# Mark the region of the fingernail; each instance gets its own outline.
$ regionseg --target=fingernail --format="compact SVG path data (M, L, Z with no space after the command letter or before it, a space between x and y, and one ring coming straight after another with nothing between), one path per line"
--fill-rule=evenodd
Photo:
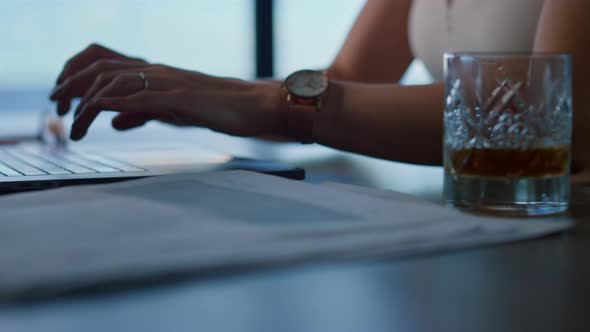
M53 90L55 91L51 92L50 96L50 100L53 100L54 101L58 99L59 95L62 92L58 90Z
M64 115L65 113L63 109L64 107L62 103L60 102L58 102L57 107L57 114L60 115Z
M66 114L69 109L70 105L69 106L69 101L60 100L58 103L57 113L60 115L62 115Z
M76 121L79 117L86 109L88 104L84 104L80 109L80 105L79 108L79 112L78 110L75 114L74 112L74 117L73 121Z
M50 93L52 95L53 95L59 90L63 87L62 86L61 84L57 84L52 90Z
M55 87L50 94L50 99L54 100L62 96L64 91L64 85L62 84Z
M81 109L81 104L79 104L74 111L73 115L74 113L73 119L75 120L77 117L79 113L80 115Z
M70 130L70 135L69 135L71 140L75 140L77 139L77 135L76 131L74 127L74 126L73 124Z
M81 139L85 134L85 132L79 130L75 130L73 127L70 133L70 139L74 140L76 141Z

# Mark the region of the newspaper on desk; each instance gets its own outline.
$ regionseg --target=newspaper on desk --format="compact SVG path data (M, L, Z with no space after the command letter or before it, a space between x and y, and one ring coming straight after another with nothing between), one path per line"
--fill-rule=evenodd
M0 298L7 299L43 295L51 295L115 283L149 281L229 269L249 268L288 263L368 257L398 257L492 244L531 238L567 229L572 224L567 218L531 219L486 218L469 215L400 193L336 184L316 185L243 171L231 171L196 175L178 175L152 178L114 184L66 188L48 191L1 197L0 250Z

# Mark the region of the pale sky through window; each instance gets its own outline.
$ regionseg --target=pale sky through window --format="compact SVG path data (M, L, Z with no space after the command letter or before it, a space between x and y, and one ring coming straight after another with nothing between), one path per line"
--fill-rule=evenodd
M231 76L249 79L254 77L254 0L59 0L1 0L0 5L0 42L2 46L0 61L0 89L45 89L51 87L64 62L71 56L94 41L131 55L144 57L149 61L163 63L182 68L193 69L220 76ZM278 77L283 77L293 71L302 68L324 68L328 66L337 52L365 1L361 0L275 0L275 71Z
M45 87L50 85L66 59L92 42L98 42L130 54L142 56L149 60L185 68L196 69L218 75L252 78L254 74L253 0L173 0L169 1L153 0L1 0L0 5L0 43L2 47L2 55L0 63L0 88L11 87ZM276 55L284 58L277 61L278 73L284 73L287 68L306 66L322 66L328 64L349 28L363 0L317 1L303 0L279 0L276 5L277 15L277 50ZM335 3L347 8L337 16L332 14ZM300 23L321 19L323 23L318 27ZM300 47L303 40L316 47Z
M0 44L2 48L0 66L0 86L43 87L51 84L64 62L70 56L92 42L98 42L130 54L142 56L151 61L165 63L180 67L203 70L211 73L244 77L251 77L254 73L253 62L254 32L252 28L253 16L253 6L251 1L241 0L172 0L168 1L154 0L103 0L99 1L81 0L1 0L0 5Z

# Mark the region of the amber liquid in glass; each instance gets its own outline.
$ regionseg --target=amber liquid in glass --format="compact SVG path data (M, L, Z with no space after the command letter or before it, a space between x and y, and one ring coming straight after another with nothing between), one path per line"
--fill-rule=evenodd
M451 173L459 175L486 177L525 178L543 177L560 176L565 174L569 164L569 159L570 151L569 147L545 147L527 150L513 149L485 148L477 148L453 150L448 149L448 157L452 168Z

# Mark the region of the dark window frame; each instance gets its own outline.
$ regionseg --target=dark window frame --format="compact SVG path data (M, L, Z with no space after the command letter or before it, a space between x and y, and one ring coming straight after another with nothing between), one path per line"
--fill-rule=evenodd
M256 77L259 78L270 78L274 76L274 14L273 10L274 0L255 0L255 13L254 17L255 21L255 45Z

